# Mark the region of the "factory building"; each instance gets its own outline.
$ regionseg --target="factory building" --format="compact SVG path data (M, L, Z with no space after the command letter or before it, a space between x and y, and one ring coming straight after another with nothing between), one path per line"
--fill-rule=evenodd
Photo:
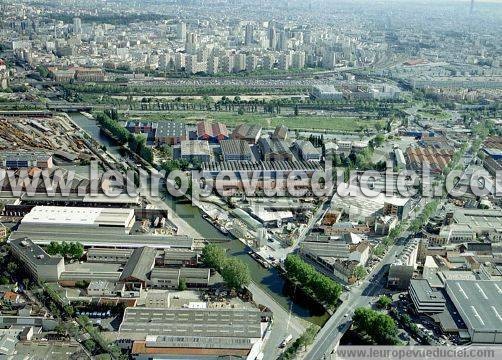
M204 268L183 268L154 268L151 273L149 283L153 288L166 289L178 289L182 280L183 280L188 288L207 288L209 285L210 273L210 269Z
M296 140L293 146L297 149L297 150L300 156L303 161L320 161L322 155L320 150L316 148L315 148L311 142L306 140Z
M445 284L445 290L464 322L472 342L473 343L502 344L502 302L499 300L502 293L502 281L480 280L447 280Z
M258 142L259 147L264 161L293 161L293 155L288 146L286 142L278 139L264 138L260 138Z
M236 359L255 359L261 350L265 336L269 330L272 314L255 309L173 308L148 308L130 307L125 310L123 319L119 329L120 338L118 340L119 344L131 344L133 357L138 358L166 357L187 358L216 358L222 356L230 356Z
M229 137L227 128L225 124L217 122L212 123L207 121L201 121L197 123L197 140L205 140L211 143L218 143L223 140L227 140Z
M52 155L41 151L36 151L32 152L22 151L13 152L5 151L0 152L0 162L4 168L11 169L16 169L29 168L36 167L42 169L49 169L53 167L53 162Z
M25 215L21 221L21 229L26 230L32 229L36 231L39 227L54 228L54 232L57 233L58 229L67 228L84 228L102 231L125 234L129 233L135 221L134 209L109 208L76 207L50 206L34 206L29 213Z
M28 238L10 240L9 242L13 256L18 259L18 261L33 277L36 281L47 281L51 282L58 281L61 274L65 269L64 259L60 256L50 256L39 246L35 244Z
M208 141L204 140L185 140L180 142L180 158L186 160L190 162L209 162L211 159L211 150Z
M178 144L183 140L188 139L188 133L185 124L171 121L151 122L128 121L125 126L128 131L137 134L143 134L147 137L147 141L152 143L157 146L160 146L165 144L170 145Z
M253 157L249 144L244 140L222 140L220 143L223 161L252 161Z
M260 125L252 124L239 124L234 130L231 137L235 140L243 140L251 144L256 144L258 140L261 136L262 131L262 127Z

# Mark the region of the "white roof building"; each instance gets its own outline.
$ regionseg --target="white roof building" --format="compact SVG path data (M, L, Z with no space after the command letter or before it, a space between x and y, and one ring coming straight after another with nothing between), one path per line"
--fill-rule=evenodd
M131 228L135 219L134 209L108 208L74 207L44 206L35 206L21 221L21 225L43 225L74 226L99 227L101 226Z

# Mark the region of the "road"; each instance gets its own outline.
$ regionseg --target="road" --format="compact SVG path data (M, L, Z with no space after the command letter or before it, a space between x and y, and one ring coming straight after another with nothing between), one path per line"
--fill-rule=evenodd
M273 322L271 331L263 349L264 357L266 359L273 359L277 358L283 349L279 349L279 345L290 333L295 340L303 333L308 325L308 323L289 313L271 297L256 284L253 282L247 287L253 295L253 300L258 303L267 306L273 313Z
M374 296L380 294L385 285L385 271L382 271L385 265L392 263L397 255L402 251L405 245L403 241L397 241L389 250L381 262L377 264L371 272L362 283L354 287L347 293L347 297L336 311L326 323L323 328L319 331L309 352L304 355L303 359L308 360L319 360L328 358L332 350L349 327L350 327L352 315L355 308L363 306L368 306L374 298ZM409 233L404 233L402 239L410 235Z
M385 285L384 280L385 275L384 266L392 263L397 255L401 252L406 244L406 239L412 234L406 231L389 250L382 260L370 273L360 285L352 288L347 297L342 304L327 322L317 335L313 344L303 358L306 360L318 360L327 359L332 350L338 343L340 339L350 326L353 310L358 307L367 306L371 303L373 297L381 292ZM468 158L464 155L464 164L461 179L465 174L466 170L476 157ZM428 202L422 199L417 206L417 210L410 215L411 219L415 218L423 207ZM447 200L446 193L441 199L437 209L441 209Z

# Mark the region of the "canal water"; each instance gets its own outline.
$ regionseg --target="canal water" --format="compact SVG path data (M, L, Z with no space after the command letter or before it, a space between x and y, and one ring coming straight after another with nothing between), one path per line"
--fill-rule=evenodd
M191 202L185 199L177 199L169 196L166 200L174 211L194 228L199 233L205 238L228 240L220 245L225 248L229 254L242 260L249 268L253 281L259 285L261 289L265 291L279 304L285 309L302 318L318 325L323 325L328 318L328 314L325 311L322 306L315 304L308 298L301 296L278 272L275 268L269 269L264 268L247 254L248 248L238 240L227 237L210 224L203 217L199 209L191 204ZM96 141L107 147L113 155L120 155L119 147L114 144L112 140L100 132L100 130L95 121L87 118L79 113L69 113L70 117L80 126L93 136Z
M68 114L74 122L78 125L93 137L96 141L102 145L106 146L107 149L112 155L120 157L120 147L114 141L104 134L101 131L95 120L92 120L77 112L68 113Z

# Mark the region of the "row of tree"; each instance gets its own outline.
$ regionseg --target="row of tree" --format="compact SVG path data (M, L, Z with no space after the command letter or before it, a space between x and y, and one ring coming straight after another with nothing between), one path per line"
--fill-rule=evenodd
M146 144L147 138L143 135L135 135L131 133L120 124L118 114L116 110L109 110L104 113L99 113L96 115L96 119L101 126L107 130L122 144L127 143L131 151L135 153L148 162L151 163L154 157L152 149Z
M58 254L62 256L67 259L71 259L78 260L82 257L84 252L84 248L82 244L77 242L60 242L62 243L51 241L46 250L48 254L52 255L56 255Z
M393 318L386 314L367 308L360 307L356 309L353 318L353 324L359 332L365 333L370 338L372 342L378 345L396 345L400 342L397 338L397 333L398 333L396 324Z
M320 273L312 266L304 261L297 255L289 254L284 261L284 265L289 277L303 285L305 290L316 296L320 300L332 306L336 305L342 290L341 285L337 283L330 278Z
M241 261L240 259L228 257L224 249L214 244L207 244L202 251L202 260L205 265L218 271L227 285L231 288L235 289L239 289L250 284L251 278L249 270L246 264Z
M97 122L104 128L110 132L122 145L128 142L129 138L132 134L126 129L116 120L112 119L111 117L104 113L97 113L96 118Z

